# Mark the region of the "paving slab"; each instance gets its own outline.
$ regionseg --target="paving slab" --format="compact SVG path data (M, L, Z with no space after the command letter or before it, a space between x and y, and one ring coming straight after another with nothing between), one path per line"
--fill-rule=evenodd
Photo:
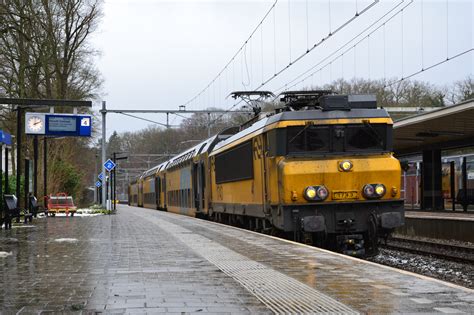
M311 247L211 222L154 210L124 206L120 206L116 215L90 217L54 217L35 220L33 225L0 232L0 252L10 253L0 257L0 309L2 313L23 313L60 312L130 314L178 313L201 314L335 313L471 313L474 308L474 291L434 279L416 275Z

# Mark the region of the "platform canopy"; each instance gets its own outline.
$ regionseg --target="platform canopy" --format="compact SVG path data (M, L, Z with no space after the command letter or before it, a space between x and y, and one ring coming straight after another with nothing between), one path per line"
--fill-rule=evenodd
M403 155L422 152L424 150L441 149L441 150L471 146L474 146L474 98L464 102L437 110L402 119L394 123L394 150L397 155Z

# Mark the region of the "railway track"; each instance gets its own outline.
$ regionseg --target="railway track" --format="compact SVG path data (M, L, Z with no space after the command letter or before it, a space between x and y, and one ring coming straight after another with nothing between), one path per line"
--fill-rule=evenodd
M426 255L447 260L470 264L474 264L474 247L450 244L440 243L424 240L417 240L408 238L396 237L391 237L386 244L381 245L381 247L389 249L407 252L422 255Z

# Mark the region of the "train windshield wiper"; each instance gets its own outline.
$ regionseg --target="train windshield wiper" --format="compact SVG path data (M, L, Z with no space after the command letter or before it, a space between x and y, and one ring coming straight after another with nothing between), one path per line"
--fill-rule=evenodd
M297 133L292 139L290 139L288 143L291 143L299 136L309 127L313 125L311 124L307 124L304 128Z
M370 130L369 134L373 139L377 141L380 146L383 147L383 140L379 133L377 131L369 121L364 121L364 126L368 129Z

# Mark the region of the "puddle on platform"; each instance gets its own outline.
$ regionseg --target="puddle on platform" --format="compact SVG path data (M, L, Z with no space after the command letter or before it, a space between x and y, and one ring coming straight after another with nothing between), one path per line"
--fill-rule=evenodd
M14 238L0 238L0 242L5 243L18 243L18 239Z
M8 252L0 251L0 258L4 258L12 255L12 252Z
M104 215L104 213L94 209L84 208L80 208L82 209L77 209L77 211L75 212L73 217L91 217L100 216ZM67 213L57 213L56 212L55 217L72 217L71 213L65 214ZM43 217L45 217L44 214Z
M53 240L56 242L66 242L73 243L78 242L78 239L72 238L60 238Z

